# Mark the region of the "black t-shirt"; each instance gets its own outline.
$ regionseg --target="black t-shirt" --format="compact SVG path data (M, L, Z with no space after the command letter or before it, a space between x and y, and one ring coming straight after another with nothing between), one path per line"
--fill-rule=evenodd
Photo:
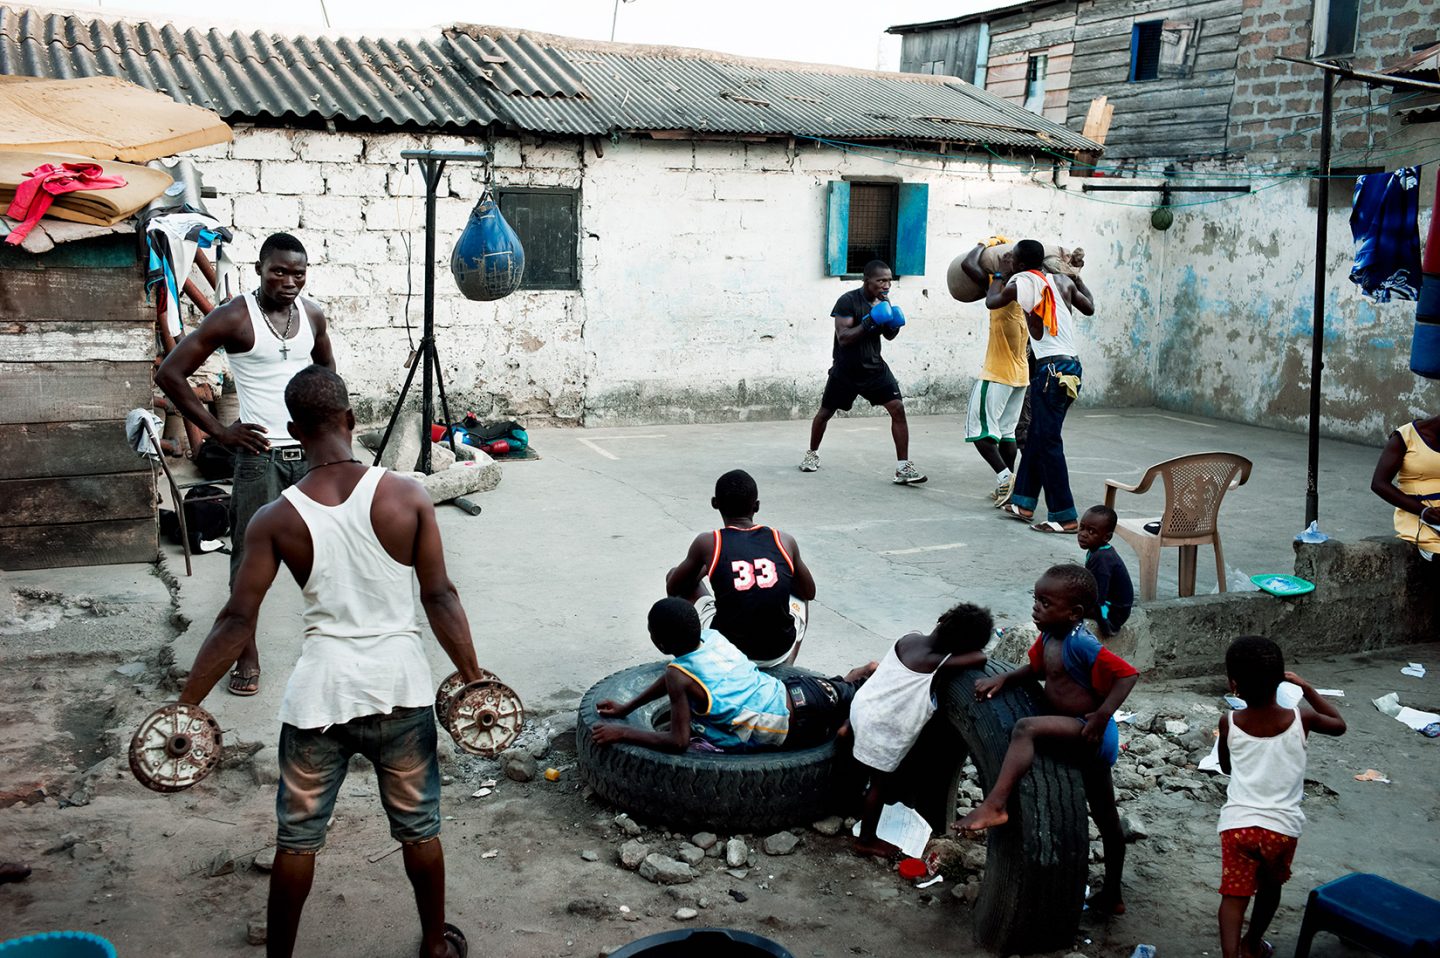
M1104 546L1088 553L1085 564L1096 580L1099 602L1106 603L1113 609L1130 609L1134 602L1133 582L1124 563L1113 547Z
M876 378L886 367L881 355L881 336L878 330L864 336L857 342L845 347L841 344L837 334L834 340L832 356L833 360L832 371L856 382L864 382ZM832 317L848 317L860 321L870 315L872 306L862 287L848 292L839 297L832 311Z
M789 608L794 563L781 544L779 532L764 525L747 529L725 528L716 531L714 553L708 574L716 605L716 613L711 626L750 658L759 661L775 659L788 652L795 640L795 626Z

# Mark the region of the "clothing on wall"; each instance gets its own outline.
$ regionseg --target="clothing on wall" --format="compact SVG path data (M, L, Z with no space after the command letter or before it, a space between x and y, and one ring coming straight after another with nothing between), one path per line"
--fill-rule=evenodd
M229 229L222 227L213 217L189 210L152 216L146 226L149 254L146 281L147 293L163 281L167 290L166 323L171 336L179 336L182 329L180 301L180 293L195 261L197 250L212 250L217 272L216 306L238 290L237 269L225 247L233 238Z
M1378 303L1394 300L1415 301L1422 278L1418 226L1420 167L1414 166L1387 172L1357 177L1351 219L1352 234L1355 244L1355 263L1349 277L1366 296Z

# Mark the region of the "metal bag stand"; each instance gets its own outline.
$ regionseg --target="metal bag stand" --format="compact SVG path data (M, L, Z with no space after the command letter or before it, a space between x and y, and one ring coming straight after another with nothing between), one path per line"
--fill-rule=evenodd
M434 408L432 394L437 385L445 427L445 438L449 438L452 423L436 348L434 328L436 220L436 190L448 162L490 162L489 151L405 150L401 155L404 160L418 162L425 184L425 275L421 340L408 365L408 372L375 455L374 464L378 465L402 411L406 397L414 379L417 367L422 368L421 427L421 446L415 469L428 475L432 472L431 435Z

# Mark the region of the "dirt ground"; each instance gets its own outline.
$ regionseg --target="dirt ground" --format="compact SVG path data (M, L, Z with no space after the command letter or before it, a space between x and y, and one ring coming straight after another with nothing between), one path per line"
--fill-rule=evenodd
M267 875L254 863L273 843L273 788L244 748L233 750L226 767L191 791L169 796L146 791L131 777L120 750L139 719L156 703L173 698L174 670L163 653L140 666L95 657L67 666L16 664L0 675L0 768L6 782L34 780L46 795L26 794L0 812L0 858L30 862L35 873L23 883L0 886L0 937L64 928L92 930L114 941L122 955L174 956L258 954L246 940L248 922L263 918ZM845 839L802 828L800 848L783 858L760 854L744 879L733 878L715 858L704 859L694 883L660 888L619 867L617 811L587 797L574 767L573 712L534 719L524 741L562 775L557 783L508 781L491 761L450 757L444 800L450 919L466 931L476 953L499 956L594 956L648 934L677 927L676 910L690 906L700 913L687 923L756 930L804 956L928 956L984 954L971 943L963 869L923 892L879 862L854 858ZM1415 708L1440 708L1438 645L1289 663L1318 686L1344 689L1339 705L1351 728L1343 739L1315 739L1311 745L1306 830L1271 938L1280 954L1290 954L1308 888L1349 871L1372 871L1440 897L1440 846L1433 840L1440 814L1440 746L1375 711L1370 700L1391 690ZM1086 918L1071 950L1090 957L1127 955L1142 941L1169 955L1217 955L1214 924L1219 851L1213 826L1223 794L1220 780L1189 768L1218 718L1222 684L1209 679L1173 683L1143 682L1128 705L1143 728L1123 727L1127 749L1117 770L1123 813L1146 835L1130 844L1126 884L1127 914L1107 922ZM357 767L344 787L301 931L299 954L373 957L415 954L419 931L397 848L389 839L370 770ZM671 853L685 840L643 823L651 849ZM1323 935L1313 955L1359 954ZM1432 668L1426 679L1404 677L1398 670L1412 659ZM1368 767L1385 772L1391 784L1354 780ZM471 795L490 778L499 782L487 797ZM1091 864L1093 885L1103 864Z

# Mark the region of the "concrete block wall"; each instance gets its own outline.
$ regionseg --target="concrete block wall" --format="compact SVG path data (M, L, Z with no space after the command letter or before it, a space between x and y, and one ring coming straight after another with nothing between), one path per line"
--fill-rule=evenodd
M418 342L423 308L424 187L416 167L407 170L399 154L408 148L475 149L485 144L451 136L373 135L240 127L233 143L193 151L208 185L216 187L221 197L206 202L212 213L238 231L236 254L250 283L249 265L265 236L276 231L294 232L306 245L312 266L306 293L322 304L329 321L340 370L348 381L362 418L387 415L406 372L403 366L413 340ZM449 253L482 189L476 166L451 165L440 187L438 206L436 339L453 414L474 410L483 417L505 414L540 421L578 422L583 413L583 390L590 357L583 346L584 300L579 292L521 292L497 303L474 303L460 296L449 273ZM509 143L500 148L496 181L512 185L581 185L583 162L577 146L536 149Z
M585 235L586 345L595 354L586 392L587 422L703 421L810 416L818 402L830 361L833 324L829 314L837 298L859 282L825 276L823 257L828 182L846 177L888 177L930 184L925 274L900 278L891 294L910 322L884 350L914 413L960 412L982 362L989 315L982 304L958 304L947 293L944 274L951 260L991 233L1046 236L1094 251L1086 276L1102 305L1095 318L1080 321L1086 374L1085 403L1126 405L1151 403L1149 291L1143 279L1149 247L1132 236L1147 220L1054 188L1049 167L1032 170L962 159L944 160L884 153L860 155L812 145L697 143L625 140L587 165L582 229Z
M943 280L950 260L990 233L1048 236L1093 251L1087 276L1101 303L1097 317L1080 322L1087 373L1085 403L1126 405L1151 403L1153 292L1145 276L1149 253L1145 216L1132 210L1088 202L1051 184L1051 170L883 154L862 157L812 145L622 140L599 156L579 143L503 137L493 142L497 184L581 187L580 244L582 291L524 291L492 304L472 303L459 296L448 271L449 252L480 192L479 167L451 166L437 208L437 340L452 408L540 421L614 423L809 416L818 401L830 361L832 305L858 282L824 276L826 182L846 176L889 177L930 183L927 265L924 275L904 277L893 292L911 322L886 351L915 412L961 412L983 357L987 315L982 305L951 300ZM236 256L248 265L266 234L286 229L306 243L313 263L307 292L327 309L339 363L363 417L386 415L402 380L410 343L405 330L407 281L410 325L418 338L423 288L423 189L418 170L404 171L401 150L483 146L448 136L374 135L240 128L233 143L196 151L207 183L221 191L209 208L241 233Z
M1234 93L1230 111L1229 149L1255 161L1276 158L1312 164L1319 151L1319 118L1323 86L1320 70L1275 59L1276 54L1297 58L1310 57L1313 0L1244 0ZM1440 41L1440 23L1432 0L1363 0L1360 6L1355 55L1351 61L1356 70L1382 70L1409 56L1413 49ZM1334 147L1343 162L1336 165L1362 165L1367 147L1384 140L1377 150L1383 152L1406 142L1418 142L1423 128L1403 127L1384 109L1367 113L1369 107L1386 104L1393 95L1381 89L1370 94L1361 83L1340 83L1334 102L1336 121Z

